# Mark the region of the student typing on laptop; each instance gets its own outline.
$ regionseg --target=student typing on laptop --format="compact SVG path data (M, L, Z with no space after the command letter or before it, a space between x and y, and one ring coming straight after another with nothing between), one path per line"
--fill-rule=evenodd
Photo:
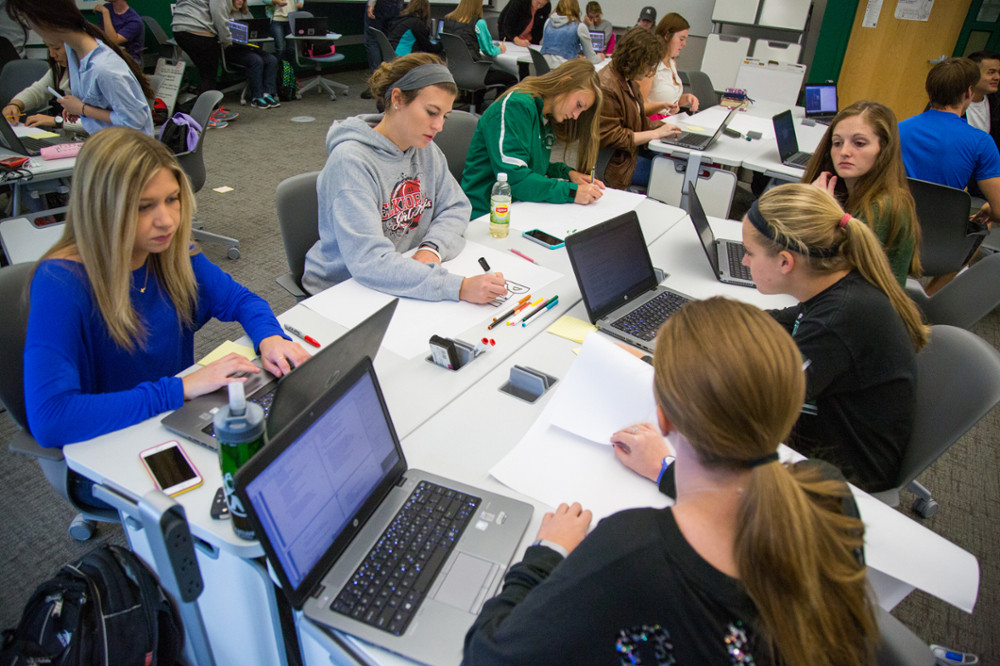
M842 665L873 663L878 635L861 552L864 528L846 485L830 465L809 461L790 467L778 462L777 449L796 421L806 389L800 353L790 336L768 315L750 305L720 298L690 302L664 324L656 340L654 387L659 423L651 438L633 428L612 435L616 454L626 466L655 481L661 476L665 455L675 456L676 503L670 508L626 510L602 520L587 536L591 512L563 504L543 518L536 544L527 549L524 560L508 571L502 593L486 603L466 638L464 664L619 663L723 664L737 663ZM670 432L675 449L670 453L660 433Z
M54 130L62 128L69 132L78 133L85 133L80 123L66 123L62 116L62 107L54 103L55 98L47 88L51 87L61 94L71 94L65 47L63 41L47 42L49 71L39 79L15 95L2 110L2 115L14 126L23 121L26 126ZM24 114L29 110L47 109L51 103L54 107L47 113Z
M194 199L185 175L168 149L161 142L129 128L110 128L90 138L77 157L64 236L38 263L31 285L31 304L24 355L25 402L31 434L44 446L53 447L85 440L141 421L237 380L235 373L260 372L254 364L235 353L182 377L174 376L194 363L193 333L212 317L241 323L259 350L265 369L279 376L308 359L310 354L286 337L266 302L236 282L191 246L190 233ZM118 196L95 196L91 193L112 193Z

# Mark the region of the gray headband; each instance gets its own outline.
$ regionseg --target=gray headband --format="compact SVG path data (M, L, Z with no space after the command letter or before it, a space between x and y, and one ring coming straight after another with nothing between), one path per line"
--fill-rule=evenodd
M445 83L456 83L450 71L445 65L437 64L425 64L412 69L390 86L384 94L385 99L389 100L394 89L405 91L419 90L430 85Z

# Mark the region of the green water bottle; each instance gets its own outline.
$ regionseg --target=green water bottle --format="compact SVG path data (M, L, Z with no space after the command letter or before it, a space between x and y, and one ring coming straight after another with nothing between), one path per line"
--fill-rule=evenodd
M262 407L245 399L243 382L228 383L229 403L215 414L213 421L215 432L219 445L219 457L225 495L230 512L234 531L239 537L249 540L255 539L255 532L240 499L235 493L235 472L264 446L265 419Z

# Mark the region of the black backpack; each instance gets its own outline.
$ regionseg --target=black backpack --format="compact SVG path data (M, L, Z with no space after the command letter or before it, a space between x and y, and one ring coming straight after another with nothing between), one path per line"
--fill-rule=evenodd
M175 154L185 153L194 150L197 146L200 135L203 129L190 115L182 112L177 112L162 125L158 139L167 146Z
M175 609L145 564L130 551L114 545L104 545L88 553L79 561L66 565L52 578L39 586L26 604L18 628L3 631L3 644L0 650L0 666L55 665L173 666L180 656L183 645L183 629Z

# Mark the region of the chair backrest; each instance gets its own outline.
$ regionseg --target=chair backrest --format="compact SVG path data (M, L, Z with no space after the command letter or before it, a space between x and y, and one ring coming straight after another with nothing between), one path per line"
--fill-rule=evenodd
M992 254L972 265L931 297L914 298L931 324L944 324L970 330L980 319L1000 305L1000 254ZM907 292L913 297L908 287Z
M0 268L0 303L4 304L4 315L0 320L0 367L4 368L0 376L0 401L17 424L26 431L28 431L23 386L23 354L29 310L26 287L36 265L33 261Z
M381 57L383 62L391 62L396 58L396 54L389 39L385 33L375 28L369 27L368 30L374 34L380 50Z
M444 153L448 163L449 170L456 180L460 182L472 137L477 125L479 117L472 113L460 110L452 110L444 124L444 128L433 140Z
M551 68L541 53L537 49L529 48L528 49L535 71L535 75L541 76L549 72Z
M881 639L880 644L877 649L876 662L879 666L935 666L936 660L928 645L906 626L879 606L875 605L875 613Z
M1000 401L1000 353L988 343L971 332L951 326L937 325L931 328L930 341L917 356L917 372L915 410L916 414L911 438L903 457L900 473L896 486L901 488L906 486L928 467L971 428Z
M966 236L971 202L970 195L966 191L908 177L909 188L914 199L922 236L920 258L924 275L931 276L950 274L960 270L978 238Z
M141 16L146 27L153 36L157 44L158 50L161 56L170 57L174 52L174 46L170 43L170 39L163 28L159 24L156 19L150 16Z
M448 68L451 72L459 89L476 91L485 87L484 80L490 64L477 62L470 52L468 47L462 38L454 34L442 32L438 35L446 55Z
M182 168L188 176L193 191L198 192L203 186L207 176L202 151L205 137L208 133L207 128L211 113L224 97L220 91L210 90L202 93L197 99L189 115L202 127L196 147L192 150L176 156Z
M6 63L0 71L0 107L8 104L18 93L44 76L49 69L47 61L34 59L17 59ZM29 112L36 109L25 109Z
M304 270L306 252L319 240L318 219L317 179L320 172L315 171L290 177L279 183L276 190L276 202L277 214L288 265L296 284L301 287L301 280Z
M693 94L698 100L700 109L706 109L719 103L720 97L716 91L708 74L694 69L693 71L679 72L681 79L686 85L686 92Z

